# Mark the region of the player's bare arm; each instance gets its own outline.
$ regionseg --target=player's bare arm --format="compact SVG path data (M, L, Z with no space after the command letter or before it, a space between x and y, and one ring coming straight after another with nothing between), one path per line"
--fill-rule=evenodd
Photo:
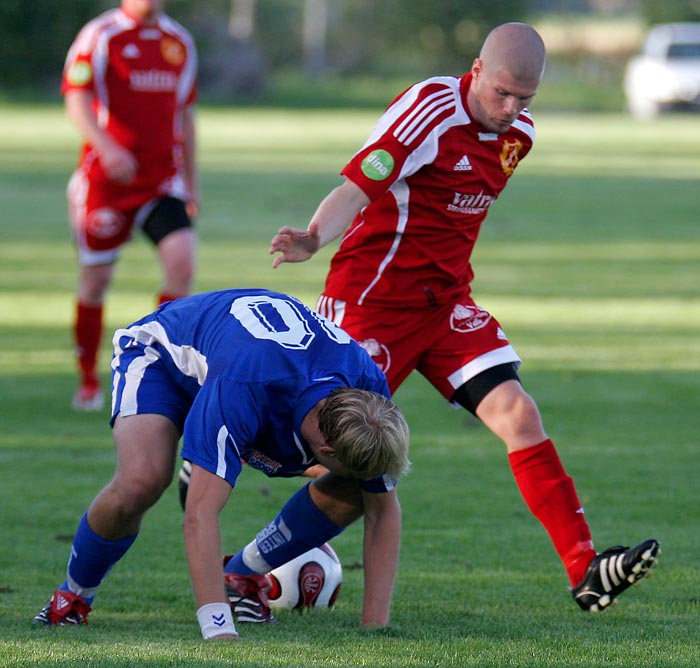
M225 608L229 607L221 575L221 542L218 516L228 499L232 488L227 481L193 464L190 484L184 518L184 530L185 546L195 599L198 609L211 604L219 604ZM233 633L215 636L219 639L237 639L239 635Z
M401 529L401 511L396 490L378 495L363 492L364 516L364 543L363 552L364 574L364 596L361 623L368 628L389 626L390 620L390 611L395 579L398 567Z
M74 90L66 93L65 98L66 112L81 134L98 152L102 166L107 176L115 182L126 184L133 180L137 173L139 165L133 154L128 150L114 141L112 137L99 126L92 106L93 96L90 92L79 90Z
M342 185L331 191L321 203L312 218L306 230L284 226L273 238L269 250L270 254L281 253L273 259L272 265L274 269L284 262L302 262L307 260L323 247L344 233L360 210L368 204L370 200L360 188L347 178Z

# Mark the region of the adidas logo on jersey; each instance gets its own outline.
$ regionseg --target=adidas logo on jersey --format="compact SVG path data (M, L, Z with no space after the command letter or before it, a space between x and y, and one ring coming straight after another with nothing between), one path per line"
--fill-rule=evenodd
M471 164L467 155L463 155L461 159L454 165L453 170L456 171L469 171L473 169Z

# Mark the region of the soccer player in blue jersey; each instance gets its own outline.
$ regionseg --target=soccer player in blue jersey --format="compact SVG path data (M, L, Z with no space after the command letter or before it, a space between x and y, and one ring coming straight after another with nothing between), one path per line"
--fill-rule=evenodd
M172 481L179 438L183 436L182 457L193 465L184 518L185 546L203 638L238 638L231 609L240 621L272 621L266 598L267 572L339 534L349 524L364 515L365 593L361 621L364 626L387 626L398 559L401 518L395 483L408 469L408 426L390 398L385 378L368 354L342 330L287 294L248 289L207 293L173 301L114 335L112 425L117 457L116 471L110 483L98 494L81 520L72 545L66 579L34 621L47 626L85 624L99 583L136 540L144 513L154 505ZM222 578L219 516L241 472L243 462L271 477L296 476L319 463L330 471L299 490L289 499L275 519L226 564Z

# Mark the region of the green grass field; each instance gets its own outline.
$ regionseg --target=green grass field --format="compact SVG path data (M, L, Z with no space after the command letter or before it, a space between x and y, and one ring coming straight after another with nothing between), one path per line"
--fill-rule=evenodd
M106 415L78 415L68 409L74 385L70 330L75 258L65 221L64 188L77 153L77 137L58 108L4 107L0 109L0 371L2 547L0 551L0 666L27 667L345 667L697 667L700 655L700 516L697 487L700 384L700 237L699 214L700 118L674 115L646 125L615 115L540 115L537 144L490 215L475 256L477 300L499 318L525 362L521 371L526 388L537 398L548 429L578 487L599 549L656 536L665 551L655 576L624 595L617 607L599 616L583 614L569 597L565 575L544 531L525 509L510 475L503 446L462 412L452 411L421 377L411 377L395 398L411 422L413 471L400 488L405 526L391 630L366 632L357 625L361 600L361 527L352 527L333 542L344 564L345 583L335 610L281 616L277 626L242 627L243 643L206 643L199 638L180 531L181 515L174 486L147 516L141 537L101 588L88 628L32 629L31 619L63 577L71 537L81 512L112 473L113 455ZM359 112L204 109L200 114L202 182L198 291L231 286L263 286L289 291L312 305L322 285L331 249L307 264L270 269L267 241L281 224L305 225L321 197L338 182L337 172L370 131L376 114ZM224 513L224 541L230 550L239 547L273 516L299 482L271 480L247 470ZM152 249L139 237L125 250L109 300L107 330L124 325L151 310L159 279ZM106 380L109 350L105 344L102 361Z

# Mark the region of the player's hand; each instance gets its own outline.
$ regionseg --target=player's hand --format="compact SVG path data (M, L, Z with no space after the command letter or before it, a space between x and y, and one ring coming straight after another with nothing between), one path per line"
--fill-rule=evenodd
M114 142L108 142L103 145L100 150L100 161L105 173L110 180L122 184L127 184L135 179L139 167L138 162L132 153L127 149Z
M198 217L199 213L199 202L195 199L190 199L186 204L185 208L188 216L190 220L194 220Z
M284 262L299 262L306 261L316 253L320 246L320 240L317 228L312 222L307 230L303 230L286 226L281 228L271 241L269 251L270 255L278 252L281 254L273 259L272 265L274 269Z

